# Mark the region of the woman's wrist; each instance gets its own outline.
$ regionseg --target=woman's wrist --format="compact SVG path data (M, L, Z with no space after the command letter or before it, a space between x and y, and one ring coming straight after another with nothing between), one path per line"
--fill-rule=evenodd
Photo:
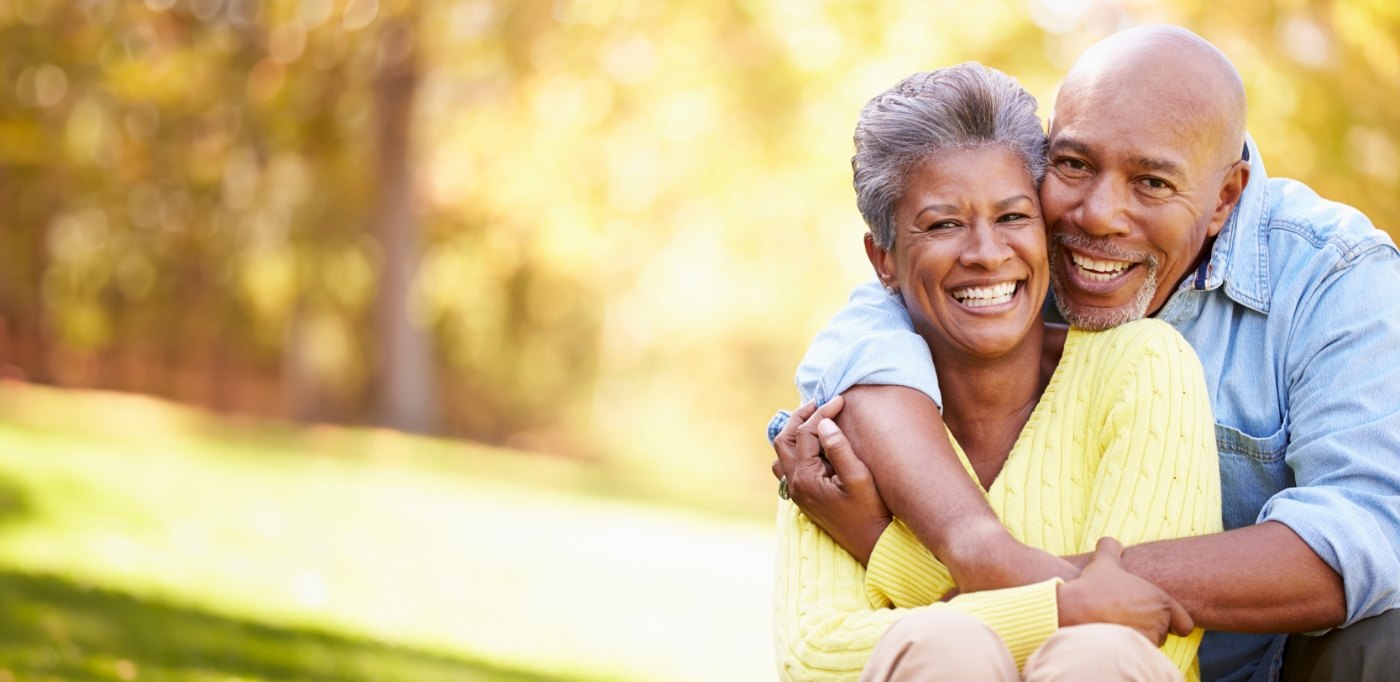
M976 527L964 529L957 539L959 544L944 562L962 593L1027 585L1056 577L1066 580L1076 578L1080 570L1072 564L1048 552L1027 546L1016 539L999 522L994 528Z

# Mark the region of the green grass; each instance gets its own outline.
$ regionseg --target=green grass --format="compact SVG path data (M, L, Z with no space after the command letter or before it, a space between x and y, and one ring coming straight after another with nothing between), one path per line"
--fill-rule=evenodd
M478 662L306 628L280 627L216 615L200 610L140 599L124 593L82 585L53 577L0 571L0 662L19 679L89 681L120 679L225 680L234 679L291 680L492 680L532 682L549 678L488 666Z
M337 680L735 680L772 678L767 646L771 545L766 520L657 504L624 479L615 497L590 465L377 431L316 427L304 429L227 420L137 397L71 393L0 383L0 679Z

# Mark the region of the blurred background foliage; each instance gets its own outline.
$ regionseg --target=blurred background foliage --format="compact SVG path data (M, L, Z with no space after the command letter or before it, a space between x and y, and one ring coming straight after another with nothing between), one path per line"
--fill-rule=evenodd
M1011 0L907 2L858 0L0 0L0 373L12 380L150 394L224 414L323 424L384 426L559 457L506 456L570 466L578 485L762 519L771 509L772 485L762 428L773 409L794 403L791 375L807 342L868 271L849 185L850 134L858 108L870 97L912 72L972 59L1007 70L1039 97L1047 117L1058 80L1085 46L1123 26L1160 21L1185 25L1219 45L1243 73L1251 106L1249 121L1272 175L1301 178L1326 197L1358 206L1391 235L1400 234L1400 5L1390 0L1277 1ZM537 479L543 470L503 463L490 465L506 480ZM69 589L1 574L21 592ZM735 668L701 668L694 679L733 679ZM107 410L83 399L55 409ZM15 411L18 381L0 382Z
M876 2L561 0L0 0L0 366L33 382L145 392L232 412L340 423L373 423L606 461L656 474L657 484L732 496L767 488L761 428L765 415L795 399L788 380L807 340L866 271L848 185L851 126L862 101L913 71L973 58L1018 76L1049 107L1058 78L1086 44L1124 25L1163 20L1187 25L1220 45L1242 70L1251 100L1250 124L1273 174L1303 178L1325 196L1356 205L1386 230L1400 223L1400 8L1387 0L1245 3L1107 1Z

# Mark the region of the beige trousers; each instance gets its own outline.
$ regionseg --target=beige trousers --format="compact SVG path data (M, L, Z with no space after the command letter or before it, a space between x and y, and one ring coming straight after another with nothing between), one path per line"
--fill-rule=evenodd
M1061 628L1034 652L1025 665L1024 676L1019 674L1011 654L998 635L976 618L949 611L931 611L909 615L894 624L879 641L862 675L862 682L902 682L932 680L1046 681L1051 680L1099 680L1178 681L1184 678L1171 661L1137 631L1115 624L1091 624Z

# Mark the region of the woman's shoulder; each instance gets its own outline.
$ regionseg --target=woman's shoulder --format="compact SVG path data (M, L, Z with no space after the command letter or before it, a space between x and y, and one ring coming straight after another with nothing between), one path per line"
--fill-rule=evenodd
M1097 354L1114 354L1121 360L1121 354L1140 354L1152 348L1177 348L1191 351L1190 346L1178 331L1168 323L1152 318L1143 318L1101 331L1091 331L1070 327L1069 337L1077 345L1091 349Z

